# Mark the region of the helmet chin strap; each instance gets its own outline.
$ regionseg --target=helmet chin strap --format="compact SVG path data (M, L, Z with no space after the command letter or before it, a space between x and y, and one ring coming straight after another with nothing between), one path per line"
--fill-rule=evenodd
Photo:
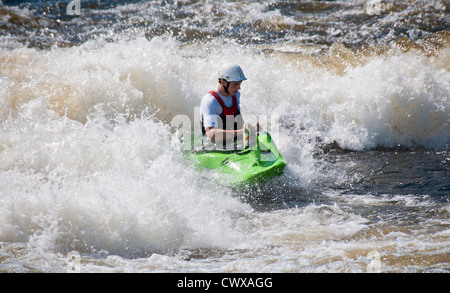
M226 94L230 95L230 93L228 91L228 87L229 89L230 82L229 82L224 79L227 84L225 85L227 86L223 86L224 90ZM220 79L219 82L220 84Z
M226 87L224 87L225 91L229 96L231 94L229 93L228 90L230 84L228 81Z

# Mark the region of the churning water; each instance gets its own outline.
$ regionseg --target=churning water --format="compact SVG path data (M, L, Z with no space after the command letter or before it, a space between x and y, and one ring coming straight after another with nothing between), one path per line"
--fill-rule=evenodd
M79 272L444 272L450 270L450 125L450 26L449 1L369 0L329 1L205 1L2 1L0 13L0 272L65 272L76 255ZM283 175L270 182L240 190L219 186L195 170L174 145L172 118L184 114L193 120L203 94L217 86L216 73L221 64L230 61L240 64L248 78L241 88L241 108L244 116L277 115L277 145L289 163Z

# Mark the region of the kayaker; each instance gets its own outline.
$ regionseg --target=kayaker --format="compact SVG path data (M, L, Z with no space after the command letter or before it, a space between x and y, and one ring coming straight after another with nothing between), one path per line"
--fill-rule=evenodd
M228 143L235 142L238 138L243 137L243 128L244 122L240 112L240 88L243 81L247 79L239 65L230 63L225 63L220 69L218 75L219 84L216 90L204 95L202 99L200 108L202 123L202 131L209 141L218 144L222 142L224 146ZM252 132L257 124L250 126Z

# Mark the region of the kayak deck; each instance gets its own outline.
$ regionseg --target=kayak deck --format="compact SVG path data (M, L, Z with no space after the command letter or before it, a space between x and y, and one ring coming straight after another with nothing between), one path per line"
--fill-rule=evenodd
M217 178L220 184L231 186L237 186L246 185L257 182L263 182L282 174L287 163L285 159L280 153L268 133L265 132L258 135L256 144L244 150L235 151L205 150L195 151L190 153L190 160L194 163L197 168L207 170L214 170L212 177Z

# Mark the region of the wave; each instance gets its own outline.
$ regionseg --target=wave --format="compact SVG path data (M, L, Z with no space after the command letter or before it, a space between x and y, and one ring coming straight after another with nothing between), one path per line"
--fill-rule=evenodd
M269 254L274 244L294 243L285 256L287 261L292 261L286 270L295 270L298 265L297 243L316 248L317 240L326 240L332 247L340 236L349 237L368 227L366 219L340 207L314 204L272 212L255 213L252 206L242 202L232 191L202 179L173 146L171 121L176 115L187 115L193 124L202 95L217 86L216 73L220 64L229 61L238 62L249 79L242 84L241 107L245 117L276 117L265 122L268 129L278 131L276 143L290 163L285 176L264 192L256 191L256 197L268 197L271 188L279 188L276 208L300 187L310 187L322 179L328 182L316 188L351 184L359 174L345 173L339 168L331 168L314 154L330 145L348 150L363 151L380 147L389 148L403 147L448 150L449 140L450 49L446 32L413 42L398 38L394 43L352 47L342 44L275 42L244 42L218 34L206 34L197 41L183 42L175 31L151 34L145 29L121 32L100 29L101 33L69 47L5 46L0 51L0 208L0 241L65 252L73 250L95 254L104 251L126 257L145 256L157 252L174 255L183 249L218 247L227 251L249 247L248 256L266 244ZM269 20L291 21L275 7L259 10ZM316 12L337 12L341 4L314 2ZM103 11L111 14L142 6L131 4ZM316 249L306 251L311 259L317 256ZM345 230L343 234L335 234L336 226ZM301 196L296 193L293 200L297 204ZM329 254L325 252L324 262L329 263ZM386 17L395 9L381 13ZM332 200L343 194L337 191ZM378 197L368 197L378 203Z
M175 115L188 115L193 121L195 107L199 105L202 94L216 87L215 73L219 64L231 60L241 64L249 78L242 88L242 109L249 115L279 115L282 122L281 130L291 132L292 139L298 139L300 133L307 136L313 134L326 142L336 142L342 147L356 150L369 149L379 146L390 147L399 145L411 147L415 146L447 148L450 140L449 122L449 47L444 47L435 54L428 57L417 50L405 52L394 48L381 54L363 55L337 45L325 53L314 57L310 55L286 53L273 54L236 44L217 45L213 42L207 44L181 45L171 37L156 37L149 41L143 36L131 40L127 39L112 43L101 39L71 48L56 48L50 51L42 51L30 48L0 51L2 104L0 116L2 122L25 113L28 103L36 100L46 105L48 110L82 123L86 122L89 115L100 109L110 116L119 114L130 119L148 113L168 125Z
M109 1L85 0L74 15L67 11L73 1L60 1L53 3L29 0L31 1L4 1L5 5L0 7L0 26L4 32L0 41L1 46L16 46L15 42L27 46L48 49L54 46L76 46L100 36L110 36L114 34L126 32L130 34L143 30L149 39L170 33L181 43L205 42L222 37L226 40L233 40L241 44L294 44L329 46L337 42L353 49L375 44L379 45L388 44L402 38L408 38L414 43L440 32L447 31L450 25L447 17L449 9L448 1L422 0L418 1L368 0L338 1L327 2L319 1L282 1L268 2L250 1L222 3L206 0L191 2L141 1L123 0Z

